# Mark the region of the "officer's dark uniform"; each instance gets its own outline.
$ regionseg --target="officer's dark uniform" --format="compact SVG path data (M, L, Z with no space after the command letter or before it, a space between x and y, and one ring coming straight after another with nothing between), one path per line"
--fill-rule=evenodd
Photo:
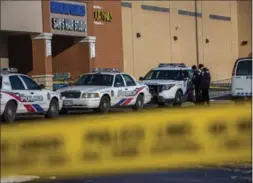
M207 68L203 68L201 72L201 83L200 87L201 87L202 98L202 102L205 103L205 101L208 105L209 103L209 91L211 79L211 76L209 70Z
M197 69L196 69L193 74L192 81L192 82L194 86L195 91L196 103L199 103L201 100L201 87L200 89L201 81L201 72Z

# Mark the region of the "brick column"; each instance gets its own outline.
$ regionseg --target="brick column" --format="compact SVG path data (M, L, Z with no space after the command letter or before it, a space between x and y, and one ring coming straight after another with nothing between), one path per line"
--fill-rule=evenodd
M39 84L43 84L45 85L47 89L52 89L53 82L52 67L52 53L51 45L52 33L41 33L43 34L36 35L32 35L32 45L33 63L33 67L32 76L37 83Z
M78 39L78 43L81 44L86 44L89 51L89 60L90 58L89 68L90 72L94 67L95 65L94 61L95 63L96 52L96 37L94 36L87 36L87 37L80 40L81 39ZM95 55L93 55L94 53Z

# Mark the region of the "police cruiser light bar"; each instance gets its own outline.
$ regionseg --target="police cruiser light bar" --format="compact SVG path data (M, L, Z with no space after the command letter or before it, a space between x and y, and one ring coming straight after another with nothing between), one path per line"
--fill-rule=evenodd
M3 73L17 73L18 72L17 68L0 68L0 72Z
M161 63L157 66L160 67L185 67L187 66L183 63Z
M119 73L121 71L119 69L113 68L96 68L91 72L115 72Z

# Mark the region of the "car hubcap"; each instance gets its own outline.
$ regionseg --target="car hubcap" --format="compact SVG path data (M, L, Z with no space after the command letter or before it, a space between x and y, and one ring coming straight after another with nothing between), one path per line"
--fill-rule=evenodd
M7 111L7 115L8 119L12 119L13 115L13 113L12 109L8 109Z
M141 108L142 102L141 98L138 103L138 104Z
M107 103L105 101L103 104L104 109L105 108L107 108Z

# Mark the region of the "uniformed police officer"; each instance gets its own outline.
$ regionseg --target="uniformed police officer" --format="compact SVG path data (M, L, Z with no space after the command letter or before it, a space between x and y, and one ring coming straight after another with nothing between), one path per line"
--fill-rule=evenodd
M201 71L201 78L200 85L202 96L202 101L204 105L206 103L208 105L210 104L209 95L209 91L211 80L211 76L209 71L206 67L205 68L203 64L199 64L199 66L198 66Z
M195 104L199 104L201 101L201 90L200 86L201 82L201 74L200 70L198 70L196 65L193 65L192 67L193 73L192 82L194 86L195 94Z

